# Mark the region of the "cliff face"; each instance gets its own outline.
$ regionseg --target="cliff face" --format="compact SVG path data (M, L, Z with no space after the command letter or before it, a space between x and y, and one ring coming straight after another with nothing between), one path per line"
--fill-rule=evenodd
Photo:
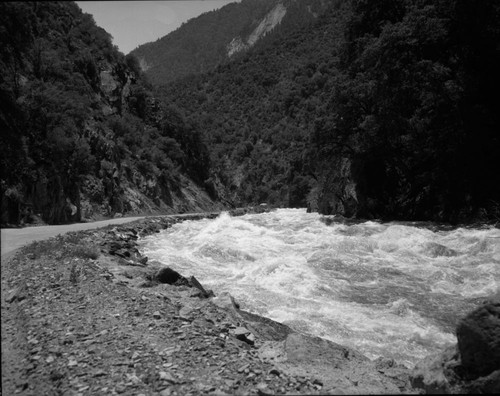
M126 57L113 47L109 35L95 24L91 16L83 13L74 3L3 3L0 7L2 32L1 39L2 54L0 68L1 127L2 203L2 224L15 224L40 219L51 224L140 212L172 212L206 209L215 205L203 188L210 166L205 147L197 132L187 124L177 109L163 105L151 95L150 88L143 78L137 61L132 57Z
M352 162L349 158L343 157L334 160L329 164L332 170L321 174L316 186L310 192L308 196L308 211L318 212L324 214L338 214L347 217L355 217L360 210L360 202L361 197L357 189L357 184L353 172L353 166Z

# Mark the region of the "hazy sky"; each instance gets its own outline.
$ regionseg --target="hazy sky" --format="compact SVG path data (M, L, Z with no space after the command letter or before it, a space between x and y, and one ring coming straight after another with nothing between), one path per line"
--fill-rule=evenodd
M97 25L103 28L113 36L113 44L117 45L121 52L127 54L141 44L153 41L180 27L182 23L203 13L217 9L229 3L242 1L240 0L198 0L170 1L80 1L76 2L83 12L92 14Z

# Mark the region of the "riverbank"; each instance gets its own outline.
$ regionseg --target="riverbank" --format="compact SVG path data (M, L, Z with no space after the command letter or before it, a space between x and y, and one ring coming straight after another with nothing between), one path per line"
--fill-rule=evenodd
M410 386L410 370L388 359L371 361L355 351L321 339L296 333L286 326L240 310L236 302L226 295L210 297L210 292L188 274L176 275L160 272L163 266L142 256L136 246L137 239L169 227L176 222L218 216L214 214L153 217L122 225L70 233L25 247L6 263L2 260L2 388L3 394L131 394L157 395L218 394L372 394L419 393ZM245 214L244 209L231 215Z

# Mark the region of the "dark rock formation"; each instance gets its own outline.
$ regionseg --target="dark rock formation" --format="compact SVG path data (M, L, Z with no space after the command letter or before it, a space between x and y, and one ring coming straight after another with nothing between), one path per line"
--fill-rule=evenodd
M338 214L347 217L351 217L356 215L359 209L357 186L352 173L352 162L346 158L340 158L329 164L330 170L322 175L319 181L319 187L316 192L316 196L310 198L308 211L317 211L323 214Z
M458 341L457 345L448 348L440 353L427 357L417 364L411 375L411 382L414 387L422 389L427 393L500 393L500 300L496 299L487 302L463 318L457 327L457 335Z
M159 270L156 275L155 278L158 282L163 283L174 285L188 285L189 281L176 271L168 267L166 267Z
M462 366L466 377L472 379L488 375L494 371L500 369L500 299L498 301L483 305L465 317L458 325L457 330L458 348L460 352Z

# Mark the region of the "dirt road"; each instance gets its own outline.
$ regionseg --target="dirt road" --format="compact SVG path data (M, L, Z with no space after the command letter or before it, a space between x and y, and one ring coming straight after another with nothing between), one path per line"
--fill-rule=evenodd
M63 225L56 225L33 227L5 229L1 229L1 258L2 262L8 259L13 252L17 249L32 242L43 240L62 234L73 231L79 231L99 228L115 224L122 224L145 218L147 216L140 216L136 217L131 217L119 218L101 221L85 223L78 223ZM168 215L163 215L166 217L190 219L196 219L202 217L212 216L220 214L220 210L216 212L191 213Z
M72 231L79 231L103 227L112 224L121 224L134 221L145 217L141 216L139 217L133 217L119 218L101 221L85 223L79 223L63 225L57 225L33 227L1 229L1 257L2 261L6 260L12 252L21 247L32 242L46 239L61 234Z

